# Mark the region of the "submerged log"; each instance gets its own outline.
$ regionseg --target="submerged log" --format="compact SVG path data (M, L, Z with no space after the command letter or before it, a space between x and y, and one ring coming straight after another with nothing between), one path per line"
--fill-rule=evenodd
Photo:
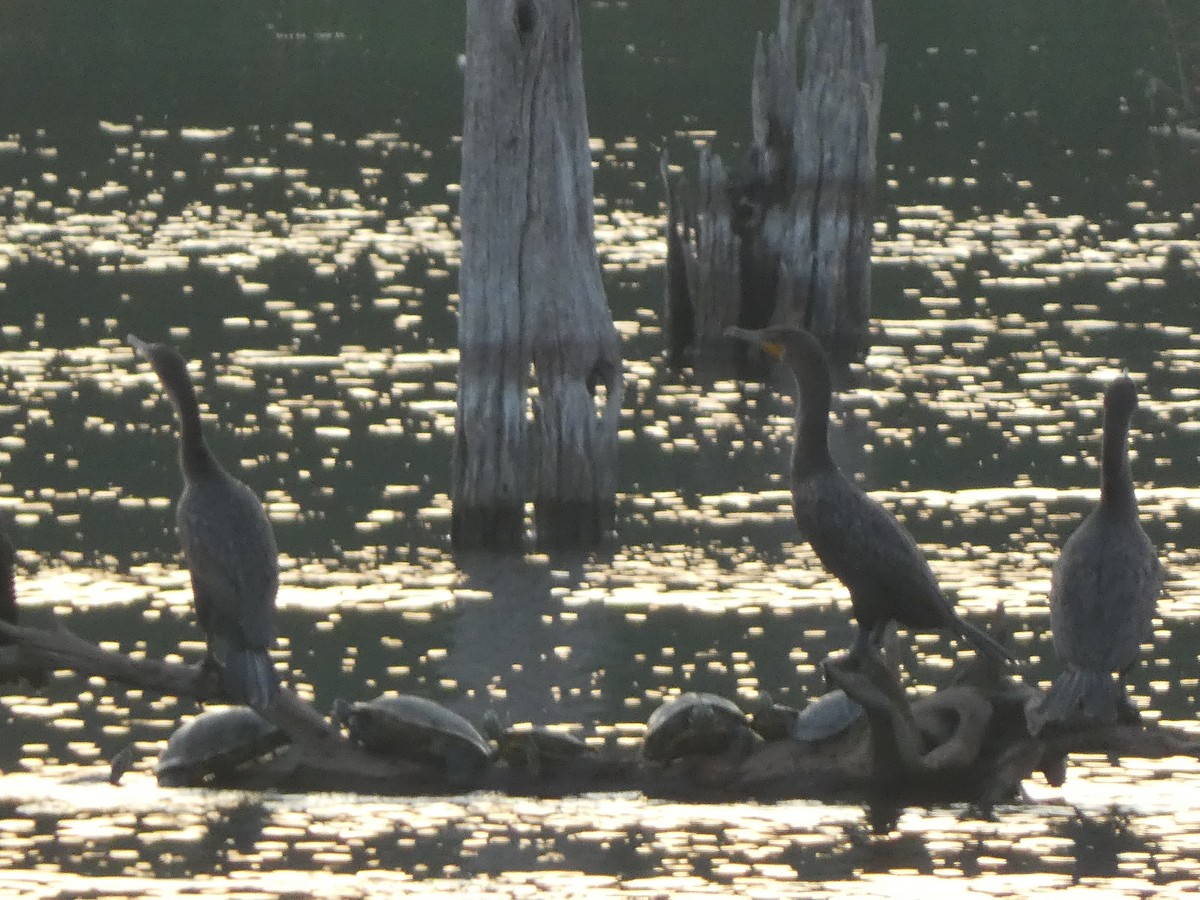
M215 670L198 664L185 664L153 659L137 659L94 645L60 625L49 629L13 625L0 621L0 636L12 642L0 657L0 682L6 673L34 683L45 682L48 673L67 669L84 678L97 677L160 695L194 699L198 702L237 703L222 688ZM291 690L281 689L269 709L260 711L264 717L288 734L295 749L288 755L290 768L317 772L336 773L343 777L363 779L387 779L407 769L363 752L330 725L325 716ZM11 663L12 668L6 672L3 666Z
M610 531L615 506L617 434L623 378L619 342L603 289L594 235L594 204L578 17L575 0L468 0L461 202L462 260L460 275L459 367L452 492L452 541L456 550L520 551L524 540L526 499L532 494L536 541L542 548L593 546Z
M747 756L696 756L665 765L648 763L635 748L609 746L535 775L520 766L493 764L465 786L429 768L364 752L305 699L285 688L264 716L289 734L293 747L283 756L230 782L228 786L290 790L348 790L394 794L460 794L465 788L494 790L517 795L551 797L590 791L639 790L648 796L692 800L804 798L840 802L865 802L881 810L881 823L904 805L967 801L986 807L1017 798L1022 780L1042 769L1052 783L1060 783L1064 758L1071 753L1104 753L1115 756L1155 758L1177 755L1200 757L1200 735L1165 726L1123 725L1031 737L1022 711L1039 692L1006 675L991 682L956 684L910 703L894 672L878 658L827 661L827 678L866 708L866 722L819 744L790 739L759 743ZM157 694L191 698L201 702L229 702L213 673L202 666L134 658L100 648L61 627L14 626L0 621L0 637L12 642L0 649L0 675L45 675L67 669L84 678L99 677Z
M729 324L755 329L771 324L800 325L815 334L835 361L844 362L862 355L867 347L876 142L886 52L875 40L871 0L781 0L778 27L756 47L751 101L754 142L731 174L711 148L702 148L697 174L672 184L664 162L668 210L665 330L672 357L677 362L689 347L701 353L718 342ZM803 65L798 60L797 43L804 42Z

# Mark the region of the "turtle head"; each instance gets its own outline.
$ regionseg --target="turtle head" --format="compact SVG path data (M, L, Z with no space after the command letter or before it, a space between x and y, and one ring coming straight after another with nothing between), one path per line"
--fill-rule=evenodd
M113 757L110 765L109 784L116 786L125 773L130 770L137 761L137 747L134 742L125 747Z
M339 729L346 727L348 723L352 710L353 704L349 701L339 698L334 700L331 709L331 721L334 726Z
M493 741L499 741L502 733L501 723L498 714L492 709L488 709L484 714L481 725L481 730L484 736Z

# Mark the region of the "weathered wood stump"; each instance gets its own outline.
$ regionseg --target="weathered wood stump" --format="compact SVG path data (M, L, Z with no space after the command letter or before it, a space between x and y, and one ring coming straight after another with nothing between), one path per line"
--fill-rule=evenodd
M526 499L532 488L536 541L542 548L592 546L610 531L615 502L617 434L623 378L619 343L603 289L594 236L594 204L577 9L574 0L468 0L461 199L462 257L460 276L459 373L453 472L452 540L456 550L520 550L524 540Z
M668 212L665 328L671 357L678 363L691 351L701 354L719 343L727 325L758 328L771 324L800 325L816 335L836 362L846 362L865 353L870 306L875 150L886 50L875 42L871 0L781 0L778 27L756 47L752 92L753 143L731 174L713 150L702 147L696 175L673 182L664 160ZM797 42L804 42L803 69L798 61Z

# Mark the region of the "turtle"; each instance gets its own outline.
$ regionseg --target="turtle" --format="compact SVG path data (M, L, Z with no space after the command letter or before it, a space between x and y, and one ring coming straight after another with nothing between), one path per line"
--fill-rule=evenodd
M851 698L841 688L835 688L809 702L799 713L794 723L791 736L797 740L810 743L816 743L839 736L865 718L865 711L859 703Z
M369 753L410 761L441 769L450 783L461 784L470 781L489 765L493 757L492 746L466 718L435 702L416 695L385 695L366 702L334 701L333 721L345 727L351 739Z
M866 715L864 708L840 688L834 687L825 693L809 701L796 719L791 736L796 740L811 744L818 744L835 739L845 734L858 724L865 721ZM899 689L902 672L900 662L901 643L895 629L889 629L884 636L878 664L885 667Z
M502 727L499 717L490 709L483 720L483 733L498 746L498 757L513 769L524 769L535 778L546 771L590 753L590 749L583 740L565 732L537 726L529 728Z
M249 707L238 706L208 709L177 728L170 736L156 766L157 783L164 786L221 786L277 756L279 751L291 742L288 736Z
M646 759L665 764L682 757L729 755L739 758L748 753L756 739L746 716L735 703L721 696L709 693L687 692L669 700L655 710L647 722L642 751Z
M800 714L799 710L787 705L776 703L767 691L760 690L757 702L750 721L752 729L766 741L777 741L791 739L794 735L794 729Z

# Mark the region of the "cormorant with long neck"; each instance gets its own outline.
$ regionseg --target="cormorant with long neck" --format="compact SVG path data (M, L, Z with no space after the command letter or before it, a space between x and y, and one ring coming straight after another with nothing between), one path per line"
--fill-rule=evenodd
M165 343L148 343L131 334L127 342L152 366L179 416L179 458L185 484L176 509L177 529L191 577L195 614L207 637L208 658L219 667L223 686L234 698L259 710L268 707L280 684L268 652L275 640L273 617L278 584L278 554L272 527L259 498L243 483L227 473L205 443L196 394L184 361L175 348Z
M800 530L826 569L848 588L858 629L852 650L855 655L880 645L891 620L914 630L949 629L969 642L976 650L997 659L1012 659L1010 652L983 631L960 618L938 584L929 565L914 540L894 516L845 477L834 462L827 443L832 386L828 364L822 348L812 335L796 327L775 326L757 330L732 327L725 333L761 347L788 362L797 386L791 487L795 519Z
M1121 677L1138 662L1140 644L1149 639L1164 575L1155 548L1140 525L1128 451L1128 430L1139 399L1132 379L1121 375L1105 391L1100 501L1068 539L1053 567L1049 599L1053 640L1066 669L1052 684L1035 728L1051 722L1060 723L1137 721L1139 717L1126 696Z

